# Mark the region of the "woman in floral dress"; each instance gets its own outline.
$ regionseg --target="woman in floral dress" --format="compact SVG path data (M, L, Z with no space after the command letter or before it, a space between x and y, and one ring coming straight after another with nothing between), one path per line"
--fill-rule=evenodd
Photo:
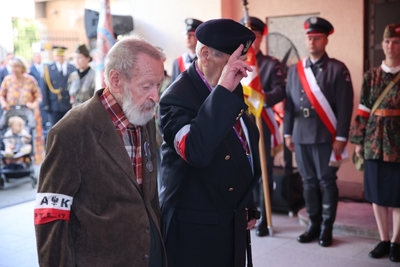
M11 61L12 73L5 77L0 87L0 103L3 110L8 110L11 106L20 105L24 105L33 111L34 117L36 124L35 128L36 132L34 143L35 148L34 159L34 164L38 165L43 161L44 155L44 142L42 125L42 121L39 108L39 104L42 100L42 96L37 82L33 76L27 74L27 66L24 60L21 58L16 57Z

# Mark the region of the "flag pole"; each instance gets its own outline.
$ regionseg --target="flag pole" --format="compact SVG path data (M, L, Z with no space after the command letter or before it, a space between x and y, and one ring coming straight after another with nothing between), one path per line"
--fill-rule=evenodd
M97 52L96 67L96 80L95 78L96 86L96 90L106 87L105 86L103 70L104 72L104 60L108 52L115 42L111 12L110 11L110 5L109 0L101 0L100 2L99 19L97 27L97 37L96 48Z
M262 174L262 180L264 196L265 207L266 215L267 226L269 231L269 235L273 237L272 220L272 216L270 198L269 186L268 179L269 179L268 174L268 169L265 150L265 142L264 138L263 129L262 117L261 115L255 116L256 120L256 124L260 134L259 147L259 152L260 162ZM247 4L248 4L246 0L243 0L244 20L244 25L251 29L250 25L251 25L248 12ZM267 153L271 153L271 151L267 151ZM258 72L258 69L254 70Z
M260 159L262 175L262 182L263 186L264 198L265 205L267 226L269 231L269 236L273 236L272 220L272 216L270 198L269 184L268 169L266 156L265 151L265 142L264 138L263 129L262 116L260 116L256 118L256 124L259 130L260 135L259 146ZM270 154L270 151L266 152Z

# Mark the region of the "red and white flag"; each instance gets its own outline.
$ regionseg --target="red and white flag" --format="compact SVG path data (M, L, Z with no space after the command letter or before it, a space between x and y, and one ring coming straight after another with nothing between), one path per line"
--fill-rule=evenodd
M113 29L112 16L110 10L110 5L109 0L100 0L101 5L99 15L99 20L97 28L97 49L96 72L96 89L105 88L104 75L103 73L104 69L104 60L106 55L115 42L114 34Z
M245 101L249 108L250 113L256 117L262 116L262 118L268 127L271 133L271 154L274 155L282 148L282 139L279 130L279 126L275 118L274 111L270 108L264 108L265 95L262 89L261 81L259 75L258 66L255 52L253 47L250 47L248 51L247 56L246 62L253 68L253 72L248 72L248 76L242 79L243 90L245 98Z

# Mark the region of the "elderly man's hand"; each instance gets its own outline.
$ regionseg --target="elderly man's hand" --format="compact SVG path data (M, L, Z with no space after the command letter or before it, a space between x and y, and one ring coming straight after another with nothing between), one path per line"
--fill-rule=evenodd
M218 84L224 87L232 92L237 86L243 77L247 77L247 71L252 71L252 69L241 57L241 53L243 49L243 44L241 44L230 57L222 72L221 76L218 82Z

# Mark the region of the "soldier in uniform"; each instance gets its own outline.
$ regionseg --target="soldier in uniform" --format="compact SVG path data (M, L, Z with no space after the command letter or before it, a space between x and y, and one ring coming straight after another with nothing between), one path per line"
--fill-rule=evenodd
M256 36L253 46L256 56L261 84L263 90L265 94L265 99L264 108L271 108L276 104L284 99L285 95L285 79L281 64L277 59L262 53L260 49L260 45L263 37L267 34L268 29L264 22L255 17L250 17L250 27ZM271 154L271 131L263 119L264 146L264 150L266 154L267 161L270 195L272 197L273 187L273 157ZM258 191L260 191L258 202L260 206L261 218L256 230L256 235L261 236L265 236L269 234L268 231L266 219L266 213L264 197L262 186L259 186ZM244 19L242 19L240 23L244 24Z
M306 45L309 53L308 57L289 68L287 78L284 128L285 144L290 150L295 152L299 172L303 180L305 204L309 219L308 229L296 239L300 242L305 244L319 237L319 245L326 247L332 245L332 230L336 215L338 198L337 175L336 175L341 158L347 157L345 148L348 136L353 106L353 88L348 68L341 62L328 56L325 50L328 41L328 37L334 30L332 25L325 19L318 17L311 17L305 21L304 26L306 33Z
M54 125L71 109L70 96L68 91L69 75L77 69L75 67L67 62L65 58L65 52L67 48L62 46L53 46L53 55L56 61L51 64L44 66L44 78L45 82L44 87L43 103L44 109L48 111L50 115L52 125Z
M166 246L169 266L177 267L196 266L245 266L246 230L252 228L256 224L255 206L251 196L254 186L258 181L261 173L258 154L258 131L253 121L245 112L247 106L244 101L242 87L239 82L251 68L244 60L247 52L255 38L255 34L239 23L229 19L218 19L205 22L197 28L196 33L198 40L196 51L198 58L163 94L160 101L159 112L160 127L165 141L162 146L163 155L161 169L163 183L160 195L160 203L162 207L162 231Z
M350 132L350 142L356 144L355 152L360 157L364 158L364 187L365 197L372 205L380 236L381 241L368 255L373 258L380 258L388 254L391 261L400 263L400 196L399 192L400 184L400 111L400 82L395 83L372 115L371 110L378 98L392 80L400 74L400 24L388 24L385 29L383 36L382 47L385 57L381 65L368 70L364 75L360 98L360 102L356 116ZM392 208L393 220L392 239L389 238L389 229L388 225L389 207Z
M75 58L77 70L71 73L70 78L70 84L69 91L72 108L86 101L92 97L94 93L95 89L95 81L96 75L95 70L92 69L89 64L92 60L89 51L86 46L84 44L77 46Z
M202 21L192 18L187 18L186 20L185 18L186 28L186 44L188 51L182 54L181 56L174 60L172 68L171 82L173 82L181 72L185 71L194 60L196 58L195 49L197 43L197 39L195 33L196 28L202 23Z

